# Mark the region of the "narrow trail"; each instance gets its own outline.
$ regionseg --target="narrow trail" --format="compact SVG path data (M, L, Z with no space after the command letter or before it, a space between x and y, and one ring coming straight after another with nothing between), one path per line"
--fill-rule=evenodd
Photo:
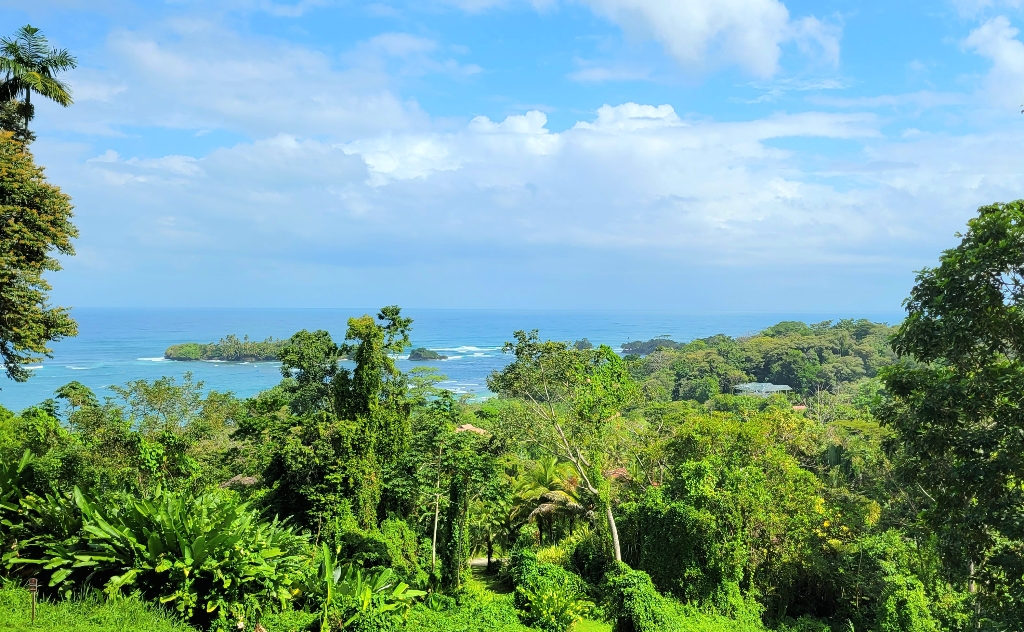
M478 558L470 558L469 563L471 572L474 578L479 581L489 590L497 594L508 594L514 591L511 585L510 585L501 578L496 570L487 571L487 560L485 556ZM492 567L497 568L496 562Z

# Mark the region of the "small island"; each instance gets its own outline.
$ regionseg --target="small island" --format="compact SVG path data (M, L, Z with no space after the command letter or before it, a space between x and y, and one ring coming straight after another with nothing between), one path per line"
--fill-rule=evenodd
M439 354L435 351L421 347L412 350L407 358L412 361L446 360L447 356Z
M164 352L164 359L180 361L222 361L243 362L266 361L277 360L281 350L288 344L287 340L268 338L262 341L254 341L245 336L240 339L234 335L229 335L214 343L200 343L190 342L171 346Z

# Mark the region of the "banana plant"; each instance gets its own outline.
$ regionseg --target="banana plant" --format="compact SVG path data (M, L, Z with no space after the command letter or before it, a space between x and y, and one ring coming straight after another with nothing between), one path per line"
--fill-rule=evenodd
M329 547L324 543L321 548L322 558L318 580L322 582L320 592L323 600L321 630L328 629L328 618L331 610L336 606L344 607L353 613L342 624L343 629L365 614L393 612L402 608L405 614L417 599L426 595L424 591L412 589L406 583L399 581L393 570L388 568L375 573L365 573L351 563L340 566Z

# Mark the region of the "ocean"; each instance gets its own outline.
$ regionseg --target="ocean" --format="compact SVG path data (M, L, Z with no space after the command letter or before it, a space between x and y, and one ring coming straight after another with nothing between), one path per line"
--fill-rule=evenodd
M228 334L249 335L250 339L285 338L302 329L327 329L339 343L344 336L347 318L377 311L373 309L120 309L77 308L71 313L79 324L79 335L53 344L54 358L32 365L32 377L22 384L0 377L0 405L16 412L53 396L55 388L76 380L93 389L100 398L114 395L108 387L140 379L152 380L165 376L180 378L187 370L209 390L229 391L241 397L251 396L280 382L280 363L182 362L165 360L162 353L171 345L186 342L213 342ZM511 360L500 349L516 330L538 329L542 338L571 341L583 338L618 349L622 343L665 335L679 342L721 333L733 336L750 334L783 320L814 322L844 318L863 318L894 324L902 320L903 313L747 313L691 314L645 311L579 311L406 309L402 314L413 318L411 338L414 347L427 347L449 357L439 362L412 362L400 357L397 364L405 372L416 366L432 366L448 377L443 386L457 393L487 396L486 377Z

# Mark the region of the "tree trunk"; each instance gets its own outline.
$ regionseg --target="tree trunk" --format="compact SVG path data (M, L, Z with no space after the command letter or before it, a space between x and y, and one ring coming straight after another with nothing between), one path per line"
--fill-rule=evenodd
M492 535L488 531L487 542L487 564L486 569L489 573L491 571L493 550L493 540Z
M622 561L619 537L610 502L606 507L606 515L612 537L614 554L614 558L618 562Z
M432 574L436 573L436 555L437 533L439 514L439 503L440 493L435 494L435 513L433 526L432 547Z
M975 578L975 563L972 559L969 563L969 592L973 597L974 603L975 629L980 629L981 625L981 605L977 593L977 588Z

